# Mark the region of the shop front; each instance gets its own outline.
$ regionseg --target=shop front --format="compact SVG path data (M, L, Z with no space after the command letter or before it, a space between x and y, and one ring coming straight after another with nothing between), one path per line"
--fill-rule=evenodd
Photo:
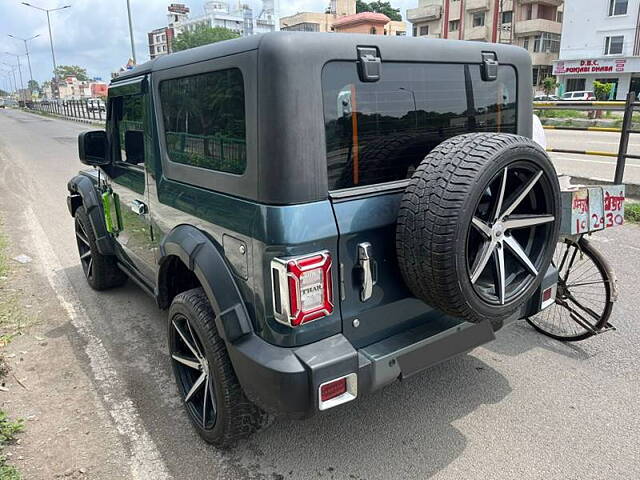
M615 84L611 95L610 100L625 100L627 94L631 89L640 95L640 57L618 57L608 58L594 58L571 60L558 60L553 63L553 73L557 78L560 85L559 90L560 95L567 92L576 91L593 91L593 81Z

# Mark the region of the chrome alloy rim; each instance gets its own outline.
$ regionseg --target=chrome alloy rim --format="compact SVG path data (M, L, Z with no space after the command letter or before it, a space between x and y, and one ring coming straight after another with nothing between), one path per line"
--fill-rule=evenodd
M475 210L467 240L466 254L469 279L476 293L489 304L507 305L525 291L538 276L549 248L555 248L555 242L548 242L556 220L553 214L553 191L551 181L540 168L531 162L523 160L512 163L506 167L489 182Z
M205 430L212 429L215 425L217 413L214 389L209 364L204 353L202 343L192 328L187 318L182 315L177 315L172 321L172 330L170 343L171 349L171 355L178 382L178 387L187 408L193 419Z

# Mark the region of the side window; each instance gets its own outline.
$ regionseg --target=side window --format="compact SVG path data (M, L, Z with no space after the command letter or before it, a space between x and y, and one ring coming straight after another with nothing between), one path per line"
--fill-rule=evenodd
M133 165L139 165L144 163L144 118L143 99L141 95L135 95L120 97L116 99L115 113L116 117L116 125L119 147L116 161L122 162Z
M160 83L160 95L167 152L170 160L177 163L211 170L239 175L245 172L246 164L246 132L244 87L242 74L239 69L230 69L175 79L166 80Z

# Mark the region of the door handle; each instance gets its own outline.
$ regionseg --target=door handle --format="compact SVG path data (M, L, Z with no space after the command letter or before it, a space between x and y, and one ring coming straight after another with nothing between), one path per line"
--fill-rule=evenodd
M142 202L138 200L133 200L133 201L129 203L129 208L130 206L131 211L138 215L145 215L147 212L147 205Z
M362 272L362 285L360 297L362 302L364 302L371 298L373 293L373 288L376 283L375 260L372 259L372 245L368 242L358 244L358 264Z

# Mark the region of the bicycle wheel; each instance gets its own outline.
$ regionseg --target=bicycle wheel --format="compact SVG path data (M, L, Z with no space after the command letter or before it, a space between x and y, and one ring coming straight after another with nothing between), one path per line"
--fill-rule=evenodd
M553 265L560 271L555 304L527 320L536 330L552 338L563 341L580 341L595 335L607 326L614 300L615 277L610 266L598 251L583 237L577 242L568 239L558 244L554 254Z

